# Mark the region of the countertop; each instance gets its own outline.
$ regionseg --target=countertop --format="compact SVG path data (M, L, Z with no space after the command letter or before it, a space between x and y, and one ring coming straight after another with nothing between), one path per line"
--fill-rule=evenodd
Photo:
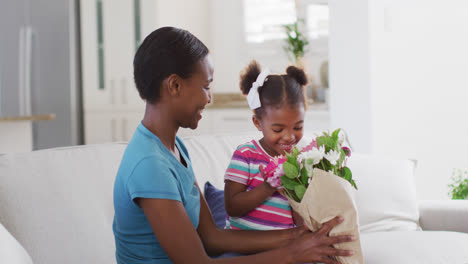
M207 107L207 109L216 109L237 108L248 108L247 100L245 96L239 93L214 93L212 96L212 101ZM319 102L314 102L312 99L308 99L308 103L307 108L309 110L320 110L327 111L328 107L327 103Z
M15 116L0 116L0 122L6 122L25 121L37 121L52 120L56 119L56 115L54 114L47 114L43 115L35 115Z

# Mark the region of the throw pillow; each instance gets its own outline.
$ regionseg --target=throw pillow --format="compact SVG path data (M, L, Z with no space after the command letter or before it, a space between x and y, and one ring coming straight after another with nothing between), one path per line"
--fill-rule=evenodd
M409 231L420 230L419 223L419 213L414 180L415 162L407 159L394 159L382 156L353 153L348 161L348 166L351 170L359 190L355 192L356 207L357 206L361 232L396 231Z
M220 190L215 187L214 187L209 181L205 183L204 190L204 195L212 214L216 224L219 228L224 228L225 226L226 213L225 209L224 198L224 191Z

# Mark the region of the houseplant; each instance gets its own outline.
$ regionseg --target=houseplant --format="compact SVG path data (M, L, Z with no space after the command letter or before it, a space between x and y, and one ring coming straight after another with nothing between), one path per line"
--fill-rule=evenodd
M452 176L451 180L453 181L447 186L450 188L449 196L450 195L452 199L468 199L468 170L457 169L453 169Z
M299 68L304 68L303 58L306 51L306 47L307 47L309 43L306 38L301 32L299 28L298 22L297 21L292 24L285 25L283 26L285 30L287 36L286 41L286 45L284 48L290 60L294 62Z
M304 60L304 56L308 46L309 42L306 37L301 31L301 25L298 23L302 23L302 20L300 20L293 23L294 24L283 25L286 35L286 45L283 47L288 57L290 62L307 72L306 67L306 63ZM306 88L306 95L310 98L314 97L313 96L312 86L309 83Z

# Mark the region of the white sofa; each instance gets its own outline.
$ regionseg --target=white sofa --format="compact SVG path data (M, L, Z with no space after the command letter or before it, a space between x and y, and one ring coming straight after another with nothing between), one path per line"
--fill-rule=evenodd
M0 155L0 263L17 264L50 264L115 263L114 253L115 249L112 231L113 209L112 196L114 179L125 147L125 143L115 143L61 148L16 154ZM353 153L349 163L359 187L355 197L360 216L361 240L365 263L378 264L397 263L420 264L461 264L468 263L468 201L425 201L417 202L413 182L414 163L407 160L387 159ZM199 184L203 186L208 180L219 188L223 188L223 173L236 146L251 139L253 135L185 137L185 139Z

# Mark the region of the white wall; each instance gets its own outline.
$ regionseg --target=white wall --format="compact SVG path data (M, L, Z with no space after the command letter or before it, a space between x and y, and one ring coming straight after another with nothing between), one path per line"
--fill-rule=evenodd
M371 136L370 82L369 75L370 65L368 21L368 0L342 1L339 0L329 1L330 19L329 48L329 76L330 96L329 107L331 128L341 127L347 132L355 151L362 152L371 152Z
M468 2L452 0L442 2L433 0L420 1L391 0L362 0L357 4L353 0L353 11L359 11L367 22L358 25L353 29L344 23L351 23L356 16L356 12L349 12L350 4L340 2L332 13L337 15L331 27L335 29L331 34L331 74L332 90L331 113L333 125L346 124L350 126L349 133L352 141L357 149L384 155L412 158L419 160L416 178L419 198L432 199L447 198L447 188L452 168L468 168L468 162L468 141L464 139L468 132L467 114L468 82L464 72L468 67L468 18L466 14ZM364 42L368 48L350 50L348 45L339 45L341 35L345 36L351 44L356 38L349 38L351 30L359 36L358 41ZM364 121L357 121L362 108L366 108ZM349 60L354 58L357 63L356 67L351 67ZM357 81L361 81L366 88L360 87ZM349 87L347 80L354 80ZM352 89L352 93L344 91L348 88ZM355 136L360 133L367 136ZM353 121L348 120L351 115Z
M211 25L212 43L209 47L213 56L215 71L214 73L213 92L218 93L231 93L240 92L239 87L239 73L246 65L245 55L246 49L245 49L243 17L243 6L241 0L231 1L233 0L211 0L211 7L213 11L211 13Z
M158 27L167 26L173 26L182 28L188 30L200 39L210 50L215 68L214 82L212 83L213 92L220 93L229 93L238 92L239 74L240 70L246 66L244 40L242 18L243 12L242 5L242 1L216 0L193 0L189 1L179 0L157 0L154 9L145 10L148 18L153 11L154 21L154 28L143 28L142 33L143 37ZM145 0L148 7L153 0Z
M193 0L189 1L183 0L156 0L156 12L154 15L156 19L157 27L168 26L172 26L182 28L188 30L196 36L209 47L211 44L211 33L210 29L211 17L211 0Z

